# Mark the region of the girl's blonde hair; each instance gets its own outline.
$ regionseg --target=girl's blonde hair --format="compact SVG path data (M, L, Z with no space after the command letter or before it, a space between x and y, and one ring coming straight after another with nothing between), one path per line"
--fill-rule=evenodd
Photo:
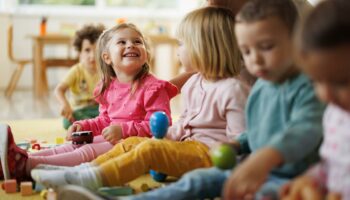
M150 48L145 38L142 33L134 24L130 23L122 23L111 28L103 32L100 36L97 42L96 51L96 55L97 65L99 69L101 74L102 86L97 96L102 96L105 91L109 86L112 81L112 79L116 77L116 75L113 69L113 63L109 65L105 63L102 57L103 53L108 53L108 49L110 44L110 42L114 35L120 30L128 28L133 30L137 32L140 36L146 48L147 60L145 64L143 64L142 68L134 78L131 91L132 95L136 90L138 86L139 82L143 77L149 73L150 66L149 64L151 59Z
M234 27L235 23L235 17L231 10L219 7L205 7L191 12L182 20L178 28L177 33L178 38L184 43L188 52L190 61L192 65L191 67L200 72L206 80L215 80L231 77L238 75L242 66L241 57L235 37Z

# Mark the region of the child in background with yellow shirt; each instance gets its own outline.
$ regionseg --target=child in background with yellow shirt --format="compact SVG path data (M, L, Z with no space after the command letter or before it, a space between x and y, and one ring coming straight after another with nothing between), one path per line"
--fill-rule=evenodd
M98 105L94 100L93 91L99 79L95 59L95 44L98 38L104 29L103 25L86 25L76 32L73 44L79 55L79 62L70 69L68 73L55 89L55 94L62 106L60 111L62 116L64 117L63 122L64 129L68 129L72 122L79 120L93 118L99 115ZM71 97L69 102L67 98L67 91L70 91Z

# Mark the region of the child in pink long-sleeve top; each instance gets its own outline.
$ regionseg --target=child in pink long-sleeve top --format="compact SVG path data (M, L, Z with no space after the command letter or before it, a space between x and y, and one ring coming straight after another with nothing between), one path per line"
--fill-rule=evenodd
M7 160L9 165L9 173L6 169L1 175L8 172L12 177L23 177L29 174L30 170L39 164L47 164L65 166L73 166L90 161L111 149L119 141L131 136L150 137L149 119L152 113L156 111L164 111L170 119L170 107L169 103L170 99L178 93L177 88L168 82L157 79L149 73L149 48L141 32L133 24L122 24L106 31L100 36L97 46L98 63L102 74L102 80L95 91L96 100L99 104L99 116L93 119L89 119L75 122L69 129L67 133L67 140L71 140L71 132L88 130L93 132L94 140L92 144L88 144L80 147L71 144L62 146L49 150L43 151L29 155L15 146L10 129L3 125L3 129L0 133L1 151L1 156L2 160Z
M179 121L168 130L167 139L159 140L142 137L131 137L115 145L113 149L99 157L89 164L81 165L75 167L55 170L33 169L31 175L36 181L46 186L58 186L68 184L77 184L94 190L102 186L113 186L122 185L142 175L152 169L172 176L179 177L190 170L212 166L209 154L210 148L221 143L227 143L245 130L244 109L246 101L250 88L241 82L238 76L241 68L240 61L240 56L234 35L234 14L228 9L210 7L192 12L181 23L178 34L180 41L178 55L186 70L196 69L199 73L192 76L182 88L184 99L185 109ZM217 27L226 27L223 30Z
M350 91L350 61L349 57L350 53L350 17L349 13L350 7L350 2L346 0L333 0L331 1L325 1L317 5L306 19L301 30L300 36L300 43L301 49L299 54L303 69L314 81L315 88L319 98L325 102L329 103L323 117L324 139L320 151L321 161L313 167L302 176L298 178L284 188L281 193L284 200L350 200Z

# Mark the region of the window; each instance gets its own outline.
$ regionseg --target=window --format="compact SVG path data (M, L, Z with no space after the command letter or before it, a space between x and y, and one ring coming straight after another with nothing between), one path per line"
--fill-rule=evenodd
M147 8L161 8L159 9L166 8L176 8L178 3L177 1L173 0L170 1L162 0L122 0L107 0L106 3L109 6L128 7Z
M148 18L171 19L178 18L182 16L186 13L205 4L206 0L63 0L0 0L0 13L15 13L21 15L48 16L86 16L93 17L91 16L102 17L123 17L127 16L129 18L135 17L142 18Z
M120 8L121 7L134 8L157 9L169 9L178 8L180 4L185 2L184 0L67 0L63 1L59 0L18 0L18 4L23 6L38 5L44 5L48 6L53 5L60 5L67 6L71 5L78 6L92 6L103 5L109 8L116 7ZM204 0L193 0L190 2L186 2L192 4L203 5Z
M95 5L95 0L67 0L63 1L59 0L19 0L19 4L22 5L83 5L81 6L88 5Z

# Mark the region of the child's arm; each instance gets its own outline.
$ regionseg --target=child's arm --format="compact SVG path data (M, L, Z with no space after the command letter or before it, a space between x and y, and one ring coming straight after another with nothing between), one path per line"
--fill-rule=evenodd
M181 90L182 87L191 76L197 72L186 72L184 73L183 73L170 80L169 82L175 85L178 89L178 91L182 91Z
M226 182L224 188L224 199L244 199L248 197L252 197L255 193L266 180L268 175L271 170L282 163L283 163L283 157L279 152L272 148L267 147L262 149L251 155L240 165L236 167L236 168Z
M74 121L73 115L73 111L70 105L70 104L67 99L65 94L69 87L66 83L62 82L56 86L56 87L54 92L58 100L62 106L61 111L61 115L65 118L67 118L70 122Z
M283 186L281 190L281 197L286 200L290 200L297 199L303 200L324 199L320 197L322 197L326 190L327 174L328 169L326 167L323 162L319 162L319 163L315 165L310 169L303 175L298 177L291 182Z
M183 124L184 120L187 115L187 112L186 105L185 108L178 120L170 127L169 128L167 133L165 137L167 139L176 141L180 140L180 139L184 134ZM185 104L185 102L183 103Z
M280 197L283 200L322 200L324 199L322 194L317 185L312 177L305 175L297 178L291 182L285 185L281 188L281 192Z
M170 100L173 97L179 92L176 87L168 82L163 82L158 82L149 86L144 93L144 101L143 103L146 114L144 119L140 121L133 120L127 121L129 122L120 123L122 129L123 139L132 136L151 137L152 135L150 131L149 122L151 116L154 112L159 111L164 111L168 117L171 126Z
M81 128L80 127L80 131L92 131L94 136L101 135L104 128L110 125L111 121L108 114L107 110L109 105L108 104L105 99L108 92L107 90L103 95L104 96L99 96L96 98L96 102L100 103L99 104L99 116L95 117L96 118L90 119L82 120L74 122L74 124L79 124ZM98 93L102 85L100 82L96 87L94 91L94 96L97 96Z

